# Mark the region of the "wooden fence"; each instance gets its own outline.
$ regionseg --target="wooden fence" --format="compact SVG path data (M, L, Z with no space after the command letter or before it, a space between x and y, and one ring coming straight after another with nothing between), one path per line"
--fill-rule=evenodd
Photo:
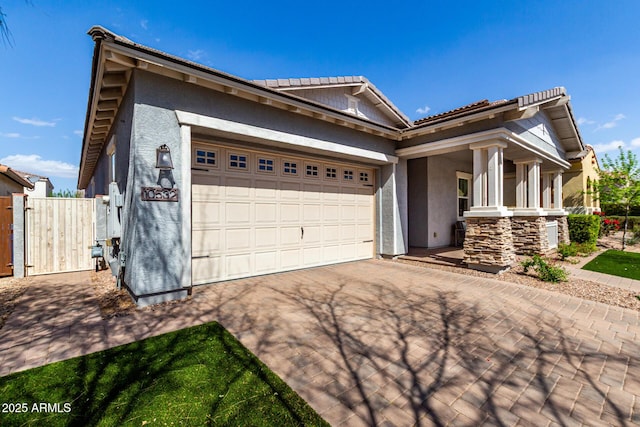
M95 199L69 198L34 198L28 197L26 211L26 267L27 275L32 275L85 270L93 269L94 265L89 247L95 243Z

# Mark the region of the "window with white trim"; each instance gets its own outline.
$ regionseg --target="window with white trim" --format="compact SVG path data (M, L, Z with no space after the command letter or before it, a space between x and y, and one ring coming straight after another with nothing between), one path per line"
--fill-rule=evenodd
M318 178L319 176L319 168L317 165L307 164L305 166L305 176L314 178Z
M229 154L229 168L232 169L240 169L247 170L247 155L239 154Z
M217 166L217 160L218 156L217 151L200 148L196 148L195 151L194 162L194 166Z
M353 170L349 170L345 169L343 171L343 179L347 181L353 181L354 177L354 173Z
M297 168L298 170L297 162L289 161L284 161L283 164L283 174L286 175L297 175Z
M258 157L257 162L257 168L258 172L274 173L274 160L269 158Z
M460 221L464 220L464 212L469 210L471 205L472 175L467 173L461 172L456 172L457 184L457 216Z
M337 177L337 169L332 167L326 167L326 170L325 177L331 179L336 179Z

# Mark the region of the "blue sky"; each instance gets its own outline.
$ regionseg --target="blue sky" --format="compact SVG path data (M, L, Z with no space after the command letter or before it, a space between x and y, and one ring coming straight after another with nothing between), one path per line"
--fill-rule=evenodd
M179 3L163 1L112 2L0 0L12 34L12 46L0 46L0 163L50 177L57 190L75 188L88 95L93 42L86 32L92 25L101 25L134 41L248 79L364 75L413 120L483 99L507 99L557 86L567 87L584 142L596 146L596 153L615 155L619 144L640 156L640 32L637 28L640 1L477 1L351 2L327 0L320 2L223 2L187 1Z

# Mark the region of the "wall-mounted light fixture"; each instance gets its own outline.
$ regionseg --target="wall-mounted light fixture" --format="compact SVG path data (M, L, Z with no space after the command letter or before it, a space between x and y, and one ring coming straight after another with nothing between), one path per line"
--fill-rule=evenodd
M159 169L157 184L161 187L141 187L141 197L143 201L172 201L177 202L179 198L179 190L174 187L175 181L171 170L174 168L169 147L165 143L156 149L156 168Z
M170 150L169 148L165 143L156 149L156 168L163 170L168 170L173 169L173 165Z

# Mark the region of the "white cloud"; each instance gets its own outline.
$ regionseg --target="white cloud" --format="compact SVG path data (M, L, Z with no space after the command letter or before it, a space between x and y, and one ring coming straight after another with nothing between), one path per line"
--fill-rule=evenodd
M78 136L83 136L84 132L81 130L74 130L73 133Z
M640 137L636 138L632 139L630 145L634 147L640 147Z
M140 26L145 30L149 29L148 28L148 20L146 19L144 19L140 21Z
M421 107L416 110L416 113L421 114L426 114L432 109L428 106L426 105L423 107Z
M45 121L35 118L30 119L22 118L14 116L13 119L14 120L20 123L39 127L52 127L56 126L56 121Z
M200 60L206 53L205 51L201 49L196 49L198 50L189 50L187 55L190 60L196 61Z
M13 132L15 133L0 133L0 136L7 138L20 138L22 137L21 134L17 133Z
M613 128L617 126L619 121L625 119L626 117L623 113L619 113L610 121L598 126L596 130L603 129L609 129Z
M26 155L19 154L8 156L0 159L0 164L5 164L12 168L19 170L33 173L49 177L70 178L77 178L79 167L74 165L60 161L54 160L44 160L41 156L34 154Z
M625 142L621 140L615 140L608 143L601 144L597 144L593 145L593 147L597 154L599 154L607 152L617 150L619 146L620 147L624 148L625 146Z
M579 117L577 121L578 125L588 125L595 124L595 121L582 117Z

